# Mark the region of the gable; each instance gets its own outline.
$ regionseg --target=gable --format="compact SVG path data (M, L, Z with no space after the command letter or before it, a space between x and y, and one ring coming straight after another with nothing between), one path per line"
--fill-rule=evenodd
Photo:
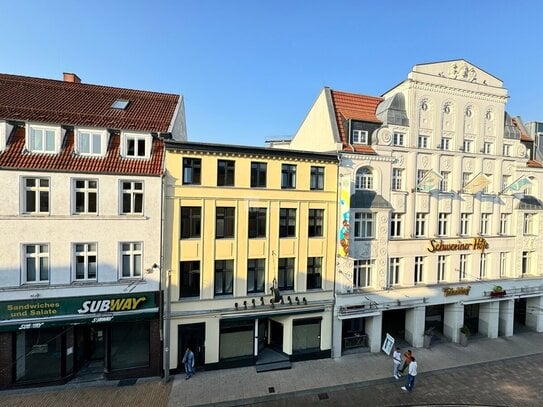
M453 60L431 63L415 65L409 75L410 79L414 79L419 74L461 81L471 83L496 87L502 87L504 83L500 79L490 74L473 64L463 59L459 59L457 60Z

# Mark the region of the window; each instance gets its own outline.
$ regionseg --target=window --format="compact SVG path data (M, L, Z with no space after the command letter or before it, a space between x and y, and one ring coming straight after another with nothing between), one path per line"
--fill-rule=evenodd
M294 268L295 258L280 258L278 266L278 289L283 290L294 290Z
M472 152L472 144L473 144L471 140L464 140L463 145L463 151L466 152Z
M373 174L370 168L364 167L358 170L356 174L356 189L373 189Z
M401 235L402 215L398 213L393 213L391 216L391 223L390 236L393 237L401 237Z
M471 179L472 175L472 173L468 172L463 172L462 175L462 187L464 187L468 184Z
M531 274L531 262L532 252L527 251L523 251L522 254L522 267L521 271L522 275Z
M420 148L424 148L424 149L428 148L428 143L429 137L424 135L420 135L418 136L418 140L417 147Z
M307 289L322 289L322 257L308 257L307 274Z
M490 214L488 213L482 213L481 215L480 230L480 234L483 235L488 235L489 233L489 226Z
M511 145L507 144L503 144L503 156L510 156Z
M482 189L481 193L486 194L490 193L492 186L492 174L484 174L489 180L490 181L488 185L487 185Z
M296 209L292 208L280 208L279 231L279 238L290 237L296 237Z
M415 237L422 237L426 236L426 214L424 213L417 213L416 215L415 228Z
M251 162L251 188L265 188L267 184L267 164L262 162Z
M449 191L449 186L450 172L442 171L441 170L440 174L442 178L440 181L440 191L446 192Z
M392 173L392 190L402 190L403 186L403 170L399 168L393 168Z
M235 230L235 207L216 207L216 239L227 238L233 238Z
M82 155L92 155L96 156L102 155L102 138L104 134L104 131L82 130L78 130L77 135L77 152Z
M137 134L129 133L124 133L123 135L125 142L125 156L133 158L148 158L150 155L150 148L148 147L148 143L150 145L152 140L150 135Z
M507 214L502 213L500 216L500 234L505 235L509 234L509 227L510 221L509 223L510 216L511 215Z
M484 142L482 151L483 153L488 155L493 153L493 143L488 142Z
M180 261L180 298L193 297L200 297L200 261Z
M468 213L461 213L460 226L460 234L461 236L465 236L470 234L470 214Z
M324 211L324 209L309 209L308 232L308 237L319 237L323 236Z
M97 243L78 243L74 245L74 257L75 279L76 281L87 280L95 280L97 276Z
M438 261L437 280L438 282L442 282L445 281L445 272L446 268L447 256L442 255L438 255Z
M501 252L500 255L500 270L499 274L500 278L505 277L507 274L507 252Z
M197 158L183 158L183 185L201 185L201 159Z
M123 278L133 278L142 276L142 243L138 242L133 242L129 243L122 243L121 246L122 253L121 276Z
M414 275L414 283L415 285L422 282L423 280L423 273L424 257L420 256L416 256L415 258Z
M51 153L55 153L57 150L57 140L60 136L60 129L51 127L47 127L37 126L32 125L27 127L27 132L29 135L28 142L27 146L29 151L34 152Z
M261 238L266 237L266 215L267 211L266 208L249 208L248 238Z
M367 212L355 212L355 220L354 237L357 238L366 238L366 239L374 237L374 214Z
M313 190L323 190L324 188L324 171L325 171L324 167L315 166L311 166L310 179L310 189Z
M150 332L150 321L130 321L130 322L110 324L109 330L109 361L112 371L123 369L150 367L150 351L151 347Z
M233 292L233 260L215 260L215 272L214 295L231 295Z
M400 275L400 258L390 258L389 267L389 285L395 286L394 285L399 285Z
M354 260L354 287L358 288L371 287L371 273L373 264L373 260Z
M292 350L293 354L299 354L306 353L309 351L320 351L321 347L321 325L322 317L310 318L294 319L292 322Z
M44 214L49 213L49 190L50 184L48 178L23 178L24 192L24 203L23 212L29 214Z
M235 170L235 161L231 160L218 160L217 171L217 186L234 186Z
M286 164L282 164L281 183L281 188L284 189L292 189L296 187L296 165Z
M259 293L265 291L265 259L248 259L247 274L247 293Z
M131 181L121 181L122 189L122 214L143 214L143 182Z
M98 182L95 180L74 180L74 213L80 214L83 213L97 213L97 188Z
M368 131L362 130L352 130L352 143L355 144L368 144Z
M393 135L393 145L396 146L404 146L404 134L395 132Z
M32 283L49 282L49 273L50 269L49 262L49 244L28 244L23 246L24 256L25 254L24 273L24 283Z
M418 169L417 172L417 177L416 184L417 190L421 190L419 187L420 184L422 180L423 180L427 173L427 170Z
M523 230L524 235L533 235L534 233L534 214L532 213L525 213L524 215Z
M506 189L511 183L511 176L509 175L502 175L502 191Z
M441 149L444 150L450 150L451 140L450 138L442 138L441 143Z
M466 254L462 254L460 255L459 268L459 281L462 281L466 279L467 271L467 256Z
M486 278L487 258L487 253L481 253L480 258L480 263L479 278L482 279Z
M448 217L449 215L445 213L439 213L438 218L438 235L441 236L446 236L448 233Z
M190 207L181 207L181 235L181 239L200 238L201 232L201 207Z

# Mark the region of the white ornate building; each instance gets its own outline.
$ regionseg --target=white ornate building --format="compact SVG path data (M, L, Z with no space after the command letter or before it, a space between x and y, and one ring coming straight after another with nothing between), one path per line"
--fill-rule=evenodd
M337 152L340 156L338 239L333 349L334 358L351 347L368 346L372 352L379 351L386 333L415 347L424 346L425 331L443 340L461 341L461 327L467 327L473 336L511 336L519 329L543 330L543 216L543 169L532 151L533 143L520 118L511 118L506 111L507 93L501 80L464 60L415 65L405 81L384 93L381 98L323 89L290 144L292 149Z

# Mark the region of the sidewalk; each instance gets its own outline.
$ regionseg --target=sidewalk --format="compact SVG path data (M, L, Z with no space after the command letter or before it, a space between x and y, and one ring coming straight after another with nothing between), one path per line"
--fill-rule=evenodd
M222 406L247 405L272 398L283 398L289 395L323 391L343 386L362 385L363 382L386 379L392 380L392 358L384 354L362 353L345 356L338 360L326 359L292 363L292 369L268 372L257 373L254 366L242 368L219 370L199 373L186 382L182 374L176 376L171 389L169 407L218 404ZM498 360L543 353L543 334L539 333L527 332L507 338L490 339L486 338L472 339L466 348L454 343L439 343L430 349L412 349L418 363L418 373L423 375L429 372L474 364L478 364Z

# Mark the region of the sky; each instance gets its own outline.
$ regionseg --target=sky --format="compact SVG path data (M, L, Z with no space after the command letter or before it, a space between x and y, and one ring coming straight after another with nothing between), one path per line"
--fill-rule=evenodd
M62 72L74 72L86 83L180 94L184 97L189 141L229 144L263 146L266 140L292 137L323 87L375 96L379 96L405 79L415 64L463 58L502 80L510 96L506 109L513 116L521 116L524 121L543 120L543 34L539 27L543 13L543 2L538 0L465 0L445 1L423 0L358 0L156 0L152 1L134 0L0 0L0 72L62 80Z

